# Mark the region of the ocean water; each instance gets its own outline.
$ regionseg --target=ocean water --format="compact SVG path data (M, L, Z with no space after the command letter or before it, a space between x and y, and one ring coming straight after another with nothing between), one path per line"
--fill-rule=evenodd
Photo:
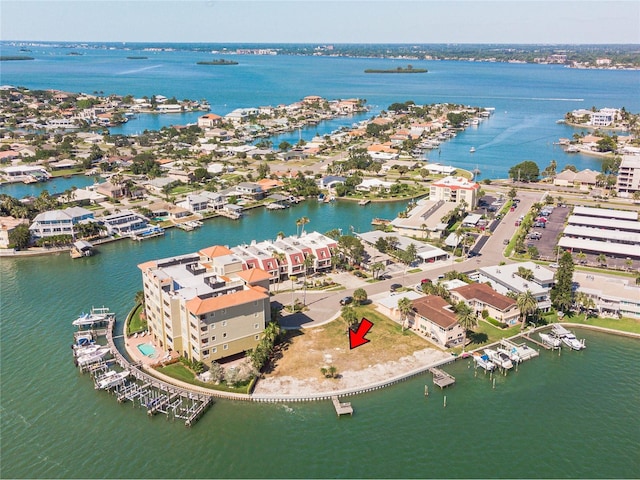
M191 430L159 416L152 418L129 404L118 404L110 394L95 391L89 377L78 372L71 360L72 319L92 306L109 306L123 321L141 284L137 263L189 252L215 244L230 245L275 237L278 232L295 233L295 220L306 215L311 221L306 228L323 232L333 228L364 231L373 217L392 218L406 203L369 204L365 207L347 203L321 204L311 201L284 211L252 210L241 220L214 219L192 233L173 229L165 237L139 242L123 241L101 246L96 256L72 261L66 253L40 258L0 259L0 477L5 478L328 478L379 477L434 478L637 478L640 467L640 386L637 371L640 353L637 340L578 330L588 343L583 352L543 353L506 377L497 377L495 390L487 376L475 375L464 360L445 368L458 379L455 387L438 391L427 374L384 390L351 398L355 411L354 417L337 419L330 402L261 405L219 400ZM369 77L360 74L368 66L396 64L390 61L299 57L241 57L237 71L195 69L203 53L160 52L142 66L124 57L139 53L89 49L83 56L67 56L68 49L33 48L34 62L3 62L2 83L76 91L175 95L179 98L207 98L220 114L239 106L288 103L313 93L329 98L364 97L377 108L408 98L423 104L439 100L496 106L495 116L441 148L440 158L477 161L482 171L503 169L521 159L536 159L543 166L548 155L565 155L552 147L555 136L569 136L566 127L554 123L567 110L581 106L623 106L638 112L637 72L574 71L555 67L427 61L428 75ZM564 158L579 166L580 156ZM423 397L424 384L429 384L430 397ZM472 160L468 151L470 144L477 149ZM70 187L56 181L59 192Z
M471 128L429 156L430 161L472 169L478 166L484 178L505 178L510 166L525 160L535 160L543 169L554 158L560 168L567 164L599 170L600 162L597 158L576 154L568 154L553 144L561 137L569 137L578 130L554 123L567 112L579 108L624 107L631 112L640 112L640 71L582 70L570 69L555 65L534 65L446 61L411 61L415 68L428 68L427 74L397 75L364 74L365 68L393 68L407 61L381 59L296 56L213 55L200 45L201 51L178 51L144 52L137 50L30 47L34 61L4 62L1 74L2 84L19 85L34 89L54 88L68 91L95 92L148 96L159 94L180 99L207 99L213 112L223 115L236 108L293 103L312 93L329 99L358 97L366 99L373 115L388 107L391 103L412 100L418 104L455 103L495 108L495 115L475 128ZM170 115L143 115L112 132L132 134L165 126L195 122L200 113ZM283 139L297 141L301 132L305 140L343 126L345 121L340 121L292 133ZM213 58L235 59L240 65L223 67L196 65L198 61ZM20 54L19 46L3 45L2 54ZM147 55L147 60L128 60L131 55ZM473 155L468 152L472 145L477 149ZM70 51L83 54L69 56Z

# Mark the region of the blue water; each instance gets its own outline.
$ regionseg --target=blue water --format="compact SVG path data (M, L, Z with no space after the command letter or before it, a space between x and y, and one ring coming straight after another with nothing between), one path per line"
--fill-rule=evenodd
M99 254L73 262L67 254L36 258L0 259L0 423L0 478L409 478L637 478L640 471L640 385L637 373L640 349L636 340L578 330L578 337L587 339L587 350L556 355L547 351L496 382L495 390L485 376L474 377L464 360L446 368L457 378L457 386L442 392L434 388L429 376L422 376L391 388L353 398L355 416L338 420L329 402L264 406L219 400L192 430L121 403L105 392L96 392L89 377L78 372L70 359L71 321L92 305L108 305L123 321L142 285L137 263L195 251L214 244L230 245L275 237L279 231L294 234L298 217L309 217L308 230L365 231L373 217L393 218L406 202L360 205L349 203L320 204L313 201L283 211L250 210L242 220L214 219L192 232L172 229L164 236L140 242L121 241L99 246ZM190 52L147 52L149 61L125 60L133 51L86 50L84 56L67 56L69 49L33 47L34 62L3 62L0 83L77 91L148 95L155 94L208 100L217 114L237 107L289 103L313 93L330 98L365 97L376 111L395 101L413 100L419 103L451 101L497 107L494 117L443 145L438 156L444 162L476 164L485 172L503 175L510 165L531 158L544 167L551 157L584 168L599 163L589 157L568 156L552 146L557 137L570 136L571 129L554 123L568 110L580 107L624 106L634 112L640 111L639 72L581 71L546 66L444 62L412 62L430 69L427 75L364 76L364 67L396 65L389 60L295 57L234 57L241 65L219 69L194 65L209 54ZM61 191L71 186L61 179L44 186ZM152 121L174 122L169 116L152 116ZM423 398L424 384L430 384L430 398ZM20 52L3 47L3 56Z
M137 346L138 350L144 355L148 357L152 357L156 354L156 350L152 344L141 344Z
M34 47L30 55L36 57L35 61L3 62L2 83L39 88L55 88L72 91L130 94L140 96L158 94L176 98L207 99L213 112L223 115L236 108L293 103L312 93L329 99L358 97L366 99L373 115L395 102L410 100L422 104L449 102L497 108L494 116L476 128L471 128L429 155L430 160L467 168L480 167L484 177L505 177L510 166L525 160L535 160L543 169L554 158L560 169L567 164L599 170L600 160L583 155L570 155L552 144L562 137L571 137L577 130L554 123L568 111L579 108L624 107L631 112L640 112L640 71L585 70L569 69L561 66L447 61L411 61L415 67L429 69L427 74L401 75L375 75L363 73L366 68L392 68L398 65L397 60L292 56L227 56L241 63L236 66L219 67L196 65L197 60L210 59L211 53L187 51L161 52L85 49L82 56L68 56L69 49ZM182 123L194 123L199 113L176 115L143 115L113 132L132 133ZM301 133L305 140L338 128L338 124L304 129ZM17 47L3 46L3 55L20 54ZM148 60L127 60L127 55L148 55ZM297 141L301 132L293 132L282 139ZM468 153L471 146L476 147L476 154Z

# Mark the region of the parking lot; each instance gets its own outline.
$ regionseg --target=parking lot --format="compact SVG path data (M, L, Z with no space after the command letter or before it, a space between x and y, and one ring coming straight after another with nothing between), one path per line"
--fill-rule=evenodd
M525 245L534 244L538 250L541 259L551 261L556 261L556 255L555 249L558 240L562 234L566 220L571 210L565 206L563 207L554 207L553 211L547 218L544 228L538 227L530 229L529 234L535 234L540 236L540 239L530 238L525 240Z

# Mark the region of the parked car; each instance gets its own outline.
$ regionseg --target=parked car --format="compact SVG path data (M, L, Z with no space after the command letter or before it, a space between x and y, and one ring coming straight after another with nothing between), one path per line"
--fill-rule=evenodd
M347 297L343 297L340 301L340 305L347 305L352 303L353 301L353 297L349 296L345 296Z
M403 287L401 286L403 285L395 283L397 284L392 284L390 287L390 291L393 292L397 291L399 289Z

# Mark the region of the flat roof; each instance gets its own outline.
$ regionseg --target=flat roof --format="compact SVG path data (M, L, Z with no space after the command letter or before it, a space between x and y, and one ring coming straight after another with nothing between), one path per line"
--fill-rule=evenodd
M568 225L564 231L564 235L599 240L610 240L612 243L621 242L636 244L640 248L640 233L627 232L614 230L609 230L598 228L574 225Z
M573 208L573 214L576 215L614 219L629 220L638 220L638 211L620 210L578 206Z
M604 299L624 301L640 305L640 286L635 285L633 279L614 278L578 271L574 271L573 280L577 285L577 289L582 292L600 297Z
M583 216L574 214L569 216L568 221L568 225L578 225L602 228L614 230L619 230L635 232L640 232L640 221L619 220L621 219L602 218Z
M558 246L576 251L582 251L612 254L625 257L640 258L640 250L637 245L625 244L579 238L563 237L558 240Z

